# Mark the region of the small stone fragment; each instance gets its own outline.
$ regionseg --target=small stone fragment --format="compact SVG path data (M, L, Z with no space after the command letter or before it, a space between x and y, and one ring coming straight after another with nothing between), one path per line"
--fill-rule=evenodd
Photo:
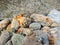
M11 39L12 40L12 44L15 45L22 45L24 42L24 36L18 34L14 34Z
M52 24L52 20L46 16L45 16L41 14L42 15L38 14L32 14L30 17L33 21L41 23L43 26L50 26Z
M41 26L41 24L39 23L31 23L29 26L30 29L33 30L40 30Z

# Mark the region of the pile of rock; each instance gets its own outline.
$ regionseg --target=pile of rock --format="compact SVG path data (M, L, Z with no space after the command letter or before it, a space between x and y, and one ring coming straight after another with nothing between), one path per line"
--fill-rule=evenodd
M42 14L33 14L29 17L26 18L26 17L21 16L21 14L19 14L13 17L12 20L8 19L3 19L5 20L0 21L0 45L59 45L60 43L59 44L60 40L59 42L60 38L60 21L59 23L60 20L59 15L60 17L60 12L54 9L55 10L53 10L46 16L45 16Z

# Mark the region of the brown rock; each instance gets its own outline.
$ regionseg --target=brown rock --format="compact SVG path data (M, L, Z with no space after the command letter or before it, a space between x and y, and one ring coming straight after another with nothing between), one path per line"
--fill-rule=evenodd
M51 27L44 26L42 29L43 32L48 32L48 31L50 28Z
M32 33L30 29L28 28L21 28L20 31L21 29L21 33L28 35L30 35Z
M48 18L48 17L41 14L32 14L30 17L33 21L38 22L39 22L44 26L50 26L52 24L52 20Z
M51 27L60 27L60 24L54 23L52 23Z

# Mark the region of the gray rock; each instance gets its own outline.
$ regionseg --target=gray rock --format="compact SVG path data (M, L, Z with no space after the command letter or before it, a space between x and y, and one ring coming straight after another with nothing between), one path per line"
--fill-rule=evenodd
M48 36L46 32L42 32L42 30L36 30L37 31L34 31L35 36L36 34L36 38L38 42L42 42L43 45L48 45L49 44L48 40Z
M29 26L30 29L33 30L40 30L41 26L41 24L39 23L31 23Z
M10 39L5 45L12 45L12 43Z
M24 42L24 36L18 34L14 34L11 39L12 40L12 44L15 45L22 45Z
M60 24L60 11L55 10L57 9L52 9L54 10L51 10L49 14L48 15L48 16L52 21L57 23Z
M7 32L3 32L0 37L0 41L1 45L5 45L6 42L10 39L12 35L11 34Z

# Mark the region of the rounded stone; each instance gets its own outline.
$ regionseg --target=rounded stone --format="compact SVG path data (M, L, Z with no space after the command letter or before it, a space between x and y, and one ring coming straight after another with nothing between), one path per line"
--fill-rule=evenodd
M31 23L29 26L30 29L35 30L40 30L41 26L41 24L39 23Z

